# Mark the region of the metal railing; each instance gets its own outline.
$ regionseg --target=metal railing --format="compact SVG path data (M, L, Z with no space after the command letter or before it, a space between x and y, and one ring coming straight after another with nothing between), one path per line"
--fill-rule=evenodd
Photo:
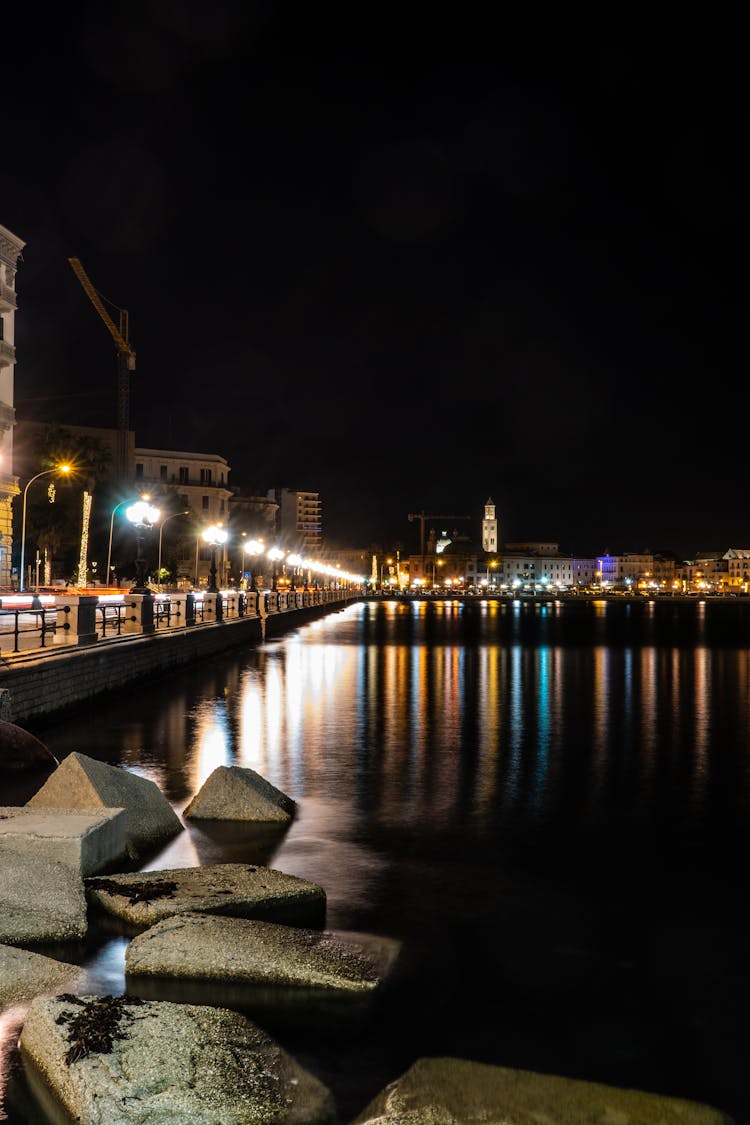
M310 589L278 591L232 590L214 593L200 590L156 595L151 598L128 594L96 594L92 591L74 595L15 595L0 599L0 651L9 654L26 653L66 645L115 640L155 631L163 633L197 626L222 624L228 621L251 618L265 618L270 615L350 599L362 591Z
M49 646L57 627L57 610L55 606L40 607L24 607L0 608L0 649L17 653L28 648L45 648ZM7 644L12 639L12 647Z

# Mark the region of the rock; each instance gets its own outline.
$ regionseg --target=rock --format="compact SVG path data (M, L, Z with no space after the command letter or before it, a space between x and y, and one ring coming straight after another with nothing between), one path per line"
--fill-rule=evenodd
M296 810L295 802L254 771L250 769L234 766L228 767L222 766L214 770L183 812L185 818L213 820L232 820L262 822L291 822Z
M27 807L98 810L121 808L125 810L125 840L128 857L137 859L183 829L182 823L169 802L152 780L75 752L67 756L44 784L27 803Z
M406 1073L386 1087L356 1118L350 1125L402 1125L406 1122L422 1125L468 1125L483 1122L501 1122L505 1125L529 1125L534 1122L562 1125L602 1125L606 1122L618 1125L732 1125L732 1120L720 1111L695 1102L599 1084L451 1058L420 1058Z
M326 896L324 889L318 885L267 867L238 863L226 863L196 867L150 871L88 879L85 885L89 902L139 928L149 927L163 919L185 912L217 914L309 925L322 924L325 918Z
M400 950L399 942L369 934L302 929L267 922L200 914L184 914L162 921L133 939L125 951L127 992L148 999L223 1005L250 1013L266 1028L307 1028L315 1035L348 1033L367 1021Z
M114 861L125 855L125 823L123 809L105 809L93 812L64 809L46 809L23 806L0 807L0 863L8 862L6 857L19 852L28 856L41 855L73 866L81 876L90 875L107 867Z
M330 1091L264 1032L241 1014L220 1008L182 1004L140 1002L124 997L71 996L33 1000L19 1039L26 1072L43 1103L49 1089L71 1119L91 1125L126 1125L130 1123L210 1125L336 1125L335 1105Z
M43 955L7 945L0 945L0 1007L7 1008L20 1003L29 1001L43 992L58 991L64 987L74 989L81 974L80 966L59 961Z
M0 720L0 769L37 769L41 767L55 768L58 764L57 760L45 745L31 733L10 722Z
M82 877L76 868L41 855L16 853L5 857L0 865L0 942L12 945L65 941L82 938L87 933L87 909Z

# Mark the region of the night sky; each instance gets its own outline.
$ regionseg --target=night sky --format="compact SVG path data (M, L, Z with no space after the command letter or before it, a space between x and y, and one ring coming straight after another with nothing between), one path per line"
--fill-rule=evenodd
M320 491L330 545L419 548L419 525L407 513L471 516L475 535L489 494L497 504L502 539L556 539L565 551L671 549L686 558L703 549L749 547L746 365L738 345L746 196L739 181L747 126L740 120L738 30L720 10L688 5L527 5L511 18L502 5L385 7L167 2L153 4L36 6L3 15L1 222L27 243L18 274L16 405L18 418L106 426L116 425L116 362L113 342L66 261L78 256L102 296L128 311L138 366L131 383L131 423L138 445L221 453L245 492L283 486Z

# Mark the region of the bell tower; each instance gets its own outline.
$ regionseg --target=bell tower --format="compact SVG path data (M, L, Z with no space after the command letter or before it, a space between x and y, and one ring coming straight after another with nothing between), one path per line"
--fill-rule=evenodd
M482 548L487 553L497 553L499 549L499 537L498 524L495 505L490 496L484 506L484 517L482 521Z

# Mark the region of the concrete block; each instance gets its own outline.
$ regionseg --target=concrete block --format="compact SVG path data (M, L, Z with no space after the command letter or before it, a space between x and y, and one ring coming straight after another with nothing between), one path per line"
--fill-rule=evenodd
M295 802L250 768L220 766L214 770L184 811L183 816L187 818L214 820L236 820L260 822L291 822L296 810Z
M48 809L55 808L84 810L123 809L125 816L125 839L128 856L138 858L184 829L182 823L169 802L154 782L125 770L75 752L66 757L38 791L27 803L27 807Z
M0 807L0 862L4 861L5 854L20 852L27 855L43 855L50 859L71 865L84 877L106 869L110 864L126 855L125 818L123 809L104 809L98 812L84 812L55 808L48 809L25 806Z

